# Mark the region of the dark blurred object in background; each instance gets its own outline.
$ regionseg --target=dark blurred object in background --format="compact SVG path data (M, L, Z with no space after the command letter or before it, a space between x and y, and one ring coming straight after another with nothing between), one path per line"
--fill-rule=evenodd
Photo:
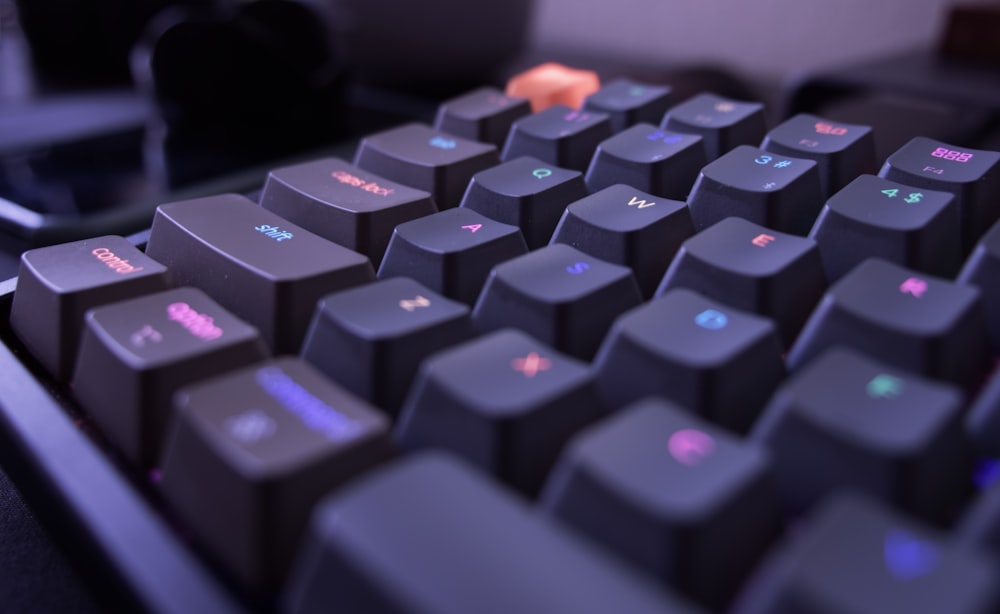
M948 16L948 22L939 45L939 52L944 57L989 66L995 69L1000 69L1000 2L990 5L962 5L953 7Z
M73 89L108 86L130 82L129 53L149 19L167 6L211 7L214 0L16 0L21 28L30 45L35 79L39 87L46 90Z
M231 9L208 11L172 10L155 17L132 52L133 75L140 89L154 103L159 119L150 126L150 138L161 141L168 164L168 184L178 185L344 139L344 78L346 66L337 51L327 23L307 5L287 0L260 0Z

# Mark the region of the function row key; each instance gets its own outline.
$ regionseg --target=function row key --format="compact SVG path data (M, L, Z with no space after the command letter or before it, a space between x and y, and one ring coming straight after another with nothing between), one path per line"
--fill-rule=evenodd
M439 210L458 206L472 176L477 172L496 165L500 162L496 146L467 139L438 130L422 124L412 123L365 137L358 146L353 162L358 167L392 180L431 193Z

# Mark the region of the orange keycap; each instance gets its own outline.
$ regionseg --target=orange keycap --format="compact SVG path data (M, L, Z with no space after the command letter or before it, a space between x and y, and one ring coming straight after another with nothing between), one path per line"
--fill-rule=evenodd
M549 62L537 66L512 77L508 80L505 93L508 97L529 98L533 112L538 112L557 104L561 104L575 109L581 108L586 97L600 89L600 79L594 71L574 69L557 63Z

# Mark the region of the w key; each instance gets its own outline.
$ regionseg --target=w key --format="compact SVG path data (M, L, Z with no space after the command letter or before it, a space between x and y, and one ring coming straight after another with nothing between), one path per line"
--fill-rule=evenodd
M365 256L317 236L256 205L240 195L222 195L161 205L156 212L146 253L170 268L175 284L199 287L225 307L257 327L275 353L293 353L298 351L317 300L327 293L374 280L374 270Z

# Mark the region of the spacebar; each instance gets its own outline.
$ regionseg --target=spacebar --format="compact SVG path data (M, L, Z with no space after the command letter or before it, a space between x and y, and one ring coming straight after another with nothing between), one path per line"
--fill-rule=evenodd
M333 606L345 612L467 614L551 613L602 614L617 612L640 614L692 612L680 600L650 584L554 523L533 512L528 504L457 458L439 451L413 455L387 468L376 471L320 504L314 514L309 543L294 571L286 605L290 614L330 611Z

